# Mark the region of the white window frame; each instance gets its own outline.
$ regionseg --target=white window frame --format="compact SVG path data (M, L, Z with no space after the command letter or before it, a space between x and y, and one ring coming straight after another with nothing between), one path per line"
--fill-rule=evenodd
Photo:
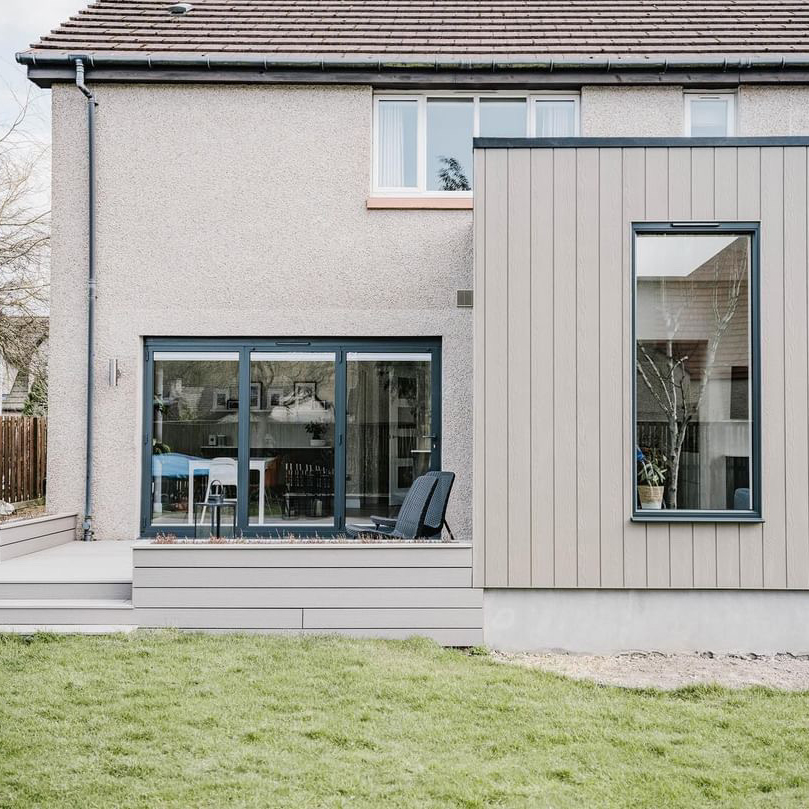
M427 189L427 99L450 98L473 99L473 137L479 137L481 99L517 100L526 102L526 137L535 137L536 127L535 103L539 101L572 101L574 105L574 137L580 136L580 97L579 93L551 92L539 94L502 91L496 92L467 92L447 91L386 93L375 94L373 100L372 126L371 195L378 197L472 197L474 191L439 191ZM378 183L379 129L379 102L384 101L410 101L417 100L417 187L380 187Z
M735 135L736 129L736 92L684 91L684 133L686 137L694 137L691 133L691 106L694 101L705 100L724 100L728 101L727 108L726 133L725 137L731 137Z

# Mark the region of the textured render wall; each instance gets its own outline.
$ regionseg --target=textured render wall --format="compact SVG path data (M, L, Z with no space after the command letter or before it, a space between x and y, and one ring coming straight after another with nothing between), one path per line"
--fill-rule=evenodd
M809 135L809 86L781 87L747 86L741 88L738 95L737 121L739 134L750 136Z
M683 135L684 125L684 110L683 91L681 87L606 87L584 86L581 91L581 135L588 137L674 137Z
M608 87L584 86L581 92L581 135L593 137L675 137L684 135L684 103L682 87ZM737 95L737 135L748 136L809 135L809 86L783 86L746 85L739 88Z
M443 466L459 473L447 519L460 536L471 534L471 454L472 314L454 307L454 290L472 286L471 211L367 211L364 204L369 190L371 91L368 87L148 86L98 86L98 299L94 492L97 537L130 538L139 532L142 337L147 335L370 336L441 336L443 340ZM56 87L53 93L54 157L54 261L49 509L81 511L83 492L86 221L81 201L85 187L85 107L74 87ZM116 356L122 376L117 389L107 386L107 362Z

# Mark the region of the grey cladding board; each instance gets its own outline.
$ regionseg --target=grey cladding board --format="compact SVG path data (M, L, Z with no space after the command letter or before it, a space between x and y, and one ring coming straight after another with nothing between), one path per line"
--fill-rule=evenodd
M693 589L780 588L809 589L809 382L807 220L809 208L807 137L805 138L476 140L475 239L475 585L488 587ZM763 522L633 521L632 327L632 226L641 222L734 222L758 225L760 234L761 488Z

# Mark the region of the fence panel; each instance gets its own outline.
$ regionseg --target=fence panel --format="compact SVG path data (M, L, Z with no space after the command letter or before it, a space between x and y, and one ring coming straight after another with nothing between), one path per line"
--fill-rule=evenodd
M0 419L0 500L16 503L39 499L45 496L45 488L47 441L47 422L46 418L32 417L4 416Z

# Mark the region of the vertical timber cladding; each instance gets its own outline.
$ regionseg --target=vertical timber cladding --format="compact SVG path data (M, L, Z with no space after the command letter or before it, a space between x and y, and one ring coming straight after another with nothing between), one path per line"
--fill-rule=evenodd
M475 149L475 586L553 588L809 588L809 479L807 307L807 146L741 142L713 146L690 145L682 140L672 144L583 145L533 149L530 145ZM631 522L633 489L631 223L647 221L760 221L760 299L762 439L762 523L712 522Z

